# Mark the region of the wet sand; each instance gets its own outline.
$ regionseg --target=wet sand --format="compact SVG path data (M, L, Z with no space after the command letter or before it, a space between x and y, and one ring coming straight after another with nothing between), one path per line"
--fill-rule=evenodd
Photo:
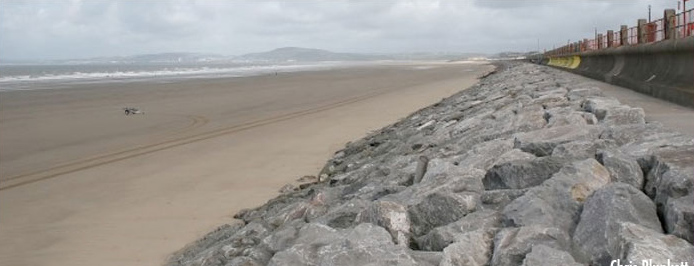
M428 65L385 65L312 72L284 73L274 76L180 81L172 83L145 83L77 85L70 89L0 92L0 240L0 265L120 265L159 265L171 253L222 224L235 222L232 215L241 209L260 205L277 194L280 187L304 175L316 174L330 155L345 144L473 84L478 76L491 69L491 65L432 63ZM140 107L146 114L125 116L121 108L127 106Z

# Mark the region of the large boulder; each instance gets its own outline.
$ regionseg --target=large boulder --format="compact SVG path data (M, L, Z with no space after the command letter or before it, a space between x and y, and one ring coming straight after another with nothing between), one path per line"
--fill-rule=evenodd
M669 198L667 204L663 206L665 228L666 232L682 238L694 244L694 203L694 194L691 193L687 196L676 198Z
M619 255L609 248L614 246L617 238L615 234L619 232L619 225L625 222L635 223L655 231L661 231L662 228L657 216L655 204L644 193L630 185L622 183L612 183L596 191L589 197L584 205L580 220L573 235L573 240L579 251L595 265L607 265Z
M590 158L596 158L596 154L599 149L603 149L611 145L608 141L602 140L595 140L593 141L577 141L569 142L562 144L558 145L552 152L551 156L556 158L560 158L568 161L589 159Z
M503 210L503 223L508 226L519 226L542 225L556 227L571 232L578 221L578 215L585 199L591 195L594 191L604 186L610 182L610 176L608 171L594 159L581 160L565 166L558 172L540 185L529 189L524 195L517 198L507 205Z
M412 226L412 231L416 237L426 234L430 230L436 227L448 224L453 222L476 210L480 204L480 195L476 193L472 192L453 193L442 190L430 194L424 197L421 201L416 204L409 206L408 213Z
M641 108L633 108L626 106L620 106L608 110L605 116L601 122L607 124L615 125L630 124L645 124L645 111Z
M324 224L334 228L349 228L357 225L356 218L359 214L361 212L369 206L369 202L365 200L357 198L336 206L330 209L326 214L310 221L313 222Z
M534 226L524 226L516 228L506 228L501 230L494 238L494 247L491 265L500 266L512 266L521 265L527 254L531 252L533 246L540 245L544 245L561 250L565 250L570 247L569 235L563 230L557 228L532 225Z
M525 194L529 189L504 189L500 190L490 190L482 192L481 198L482 204L486 207L497 210L502 209L511 202L517 198Z
M567 98L572 101L576 101L585 99L585 98L593 96L601 97L604 95L601 89L597 87L593 86L578 86L570 89L566 96Z
M617 150L599 150L596 155L596 159L609 171L612 182L619 182L631 185L639 190L643 188L644 182L644 176L641 168L637 161Z
M523 155L515 153L510 153L513 147L513 141L510 139L497 139L477 144L463 154L454 157L459 169L465 169L474 168L486 171L496 163L503 157L509 159L519 157L524 157ZM525 153L527 155L533 156L532 155ZM521 153L524 152L517 150Z
M548 122L546 127L554 127L570 125L589 125L596 124L597 120L593 114L581 111L577 111L573 108L569 107L562 107L560 108L555 108L549 109L545 111L545 118Z
M691 202L681 201L684 203L680 204L678 198L687 197L693 193L694 174L694 146L686 146L667 151L662 151L652 156L650 164L651 168L646 177L646 183L644 189L647 195L654 199L658 209L658 213L664 217L664 227L667 232L688 240L691 244L694 239L694 229L690 221L692 213L692 208L685 205L692 206Z
M325 225L313 223L309 223L302 227L299 231L293 245L285 249L274 254L274 256L269 261L268 265L316 265L318 254L319 249L334 242L344 238L344 233Z
M366 222L375 224L385 228L390 233L394 243L408 247L410 243L411 233L410 222L408 216L406 206L390 201L374 201L368 208L363 211L356 217L356 222L361 223Z
M417 238L418 247L422 250L437 251L441 251L449 245L460 240L462 236L469 232L477 231L479 230L483 232L493 232L500 224L500 216L497 211L487 210L483 210L474 212L464 217L459 220L444 226L436 227L424 236Z
M587 97L585 101L582 102L583 109L587 112L593 113L600 121L604 120L608 112L613 109L622 106L620 102L614 98L602 97Z
M568 126L562 126L542 129L538 130L514 135L514 148L518 148L525 152L533 154L540 157L551 155L554 148L561 144L569 142L582 140L587 141L591 141L597 138L600 134L600 129L594 126L566 125Z
M645 114L642 108L632 108L628 106L620 104L616 99L601 97L592 97L584 101L582 105L585 111L593 113L601 123L613 125L634 124L645 124Z
M626 222L621 224L616 235L615 244L611 249L617 254L616 258L624 264L631 262L638 265L686 265L694 265L694 247L688 242L672 235L666 235L642 226L635 224ZM648 264L642 264L645 260Z
M354 229L337 230L324 225L310 223L301 228L294 245L282 251L276 253L270 260L268 265L364 265L368 264L375 265L418 265L409 253L408 249L394 245L388 232L381 227L368 223L359 224Z
M554 266L558 265L575 266L581 266L582 264L576 262L572 256L568 252L556 249L542 244L539 244L532 247L531 252L526 255L524 260L522 266Z
M443 251L443 257L440 266L479 266L488 265L491 258L493 247L493 239L494 235L492 232L480 229L462 234L458 237L458 241L446 247Z
M540 158L529 160L520 160L494 165L486 174L483 180L483 183L486 190L507 189L521 189L539 185L554 174L560 170L565 161L556 158L548 157L540 157Z
M328 245L323 247L318 250L319 255L316 265L326 266L351 265L418 265L417 261L410 255L407 248L395 245L391 240L390 234L383 228L369 223L364 223L359 225L345 235L344 239L334 241Z

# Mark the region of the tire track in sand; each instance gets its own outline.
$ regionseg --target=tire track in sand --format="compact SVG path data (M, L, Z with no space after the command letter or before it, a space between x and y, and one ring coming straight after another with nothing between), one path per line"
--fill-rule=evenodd
M0 191L54 178L62 175L95 167L102 165L119 161L176 147L233 133L283 121L329 110L368 99L375 96L389 92L391 90L382 90L316 107L280 115L274 116L219 129L183 137L171 139L152 144L138 146L128 149L96 156L25 174L22 174L5 179L0 184ZM191 116L194 120L191 125L187 126L188 130L196 128L207 123L207 119L196 116Z

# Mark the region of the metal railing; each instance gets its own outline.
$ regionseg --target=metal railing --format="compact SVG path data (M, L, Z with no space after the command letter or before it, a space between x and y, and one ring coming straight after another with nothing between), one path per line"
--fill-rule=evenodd
M676 13L673 22L675 27L668 29L668 25L667 18L662 18L636 26L615 31L610 34L609 32L591 39L585 39L581 41L573 43L545 52L546 56L558 56L572 54L578 52L592 51L596 50L629 45L629 46L647 43L659 42L665 40L668 35L673 36L669 38L684 38L694 36L694 8L680 13ZM667 31L673 31L671 34Z
M686 37L694 35L694 8L676 15L676 28L675 32L677 33L677 37L680 38Z

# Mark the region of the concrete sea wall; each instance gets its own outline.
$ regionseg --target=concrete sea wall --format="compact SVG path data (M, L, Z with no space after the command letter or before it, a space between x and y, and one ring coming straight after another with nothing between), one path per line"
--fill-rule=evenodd
M685 106L694 107L694 37L682 39L676 39L653 43L644 44L636 46L624 46L602 50L584 52L568 56L551 57L545 62L549 65L560 68L589 77L627 88Z
M600 89L580 84L572 74L544 66L520 63L504 63L492 74L473 86L361 139L348 144L331 158L316 179L297 188L285 187L281 195L262 206L235 214L242 224L223 226L171 256L168 265L606 265L614 260L641 265L642 260L663 264L684 262L694 266L694 179L694 139L646 121L642 109L624 105L615 99L604 96Z
M663 18L648 22L644 19L639 19L636 26L629 28L624 24L619 31L608 30L606 34L597 34L595 39L590 40L586 39L546 52L542 63L627 88L685 106L694 107L694 18L694 8L677 14L672 8L664 11Z

